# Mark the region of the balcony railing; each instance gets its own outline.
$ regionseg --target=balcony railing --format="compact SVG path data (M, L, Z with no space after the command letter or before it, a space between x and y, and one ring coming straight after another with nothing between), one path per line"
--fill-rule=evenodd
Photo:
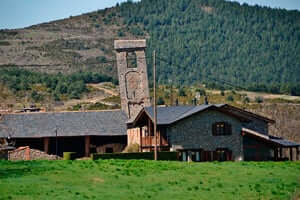
M155 145L155 137L153 136L145 136L143 137L142 138L142 145L140 146L144 147L147 146L145 147L150 147ZM167 146L169 145L167 141L167 139L166 141L163 137L161 138L157 137L157 145L160 146Z

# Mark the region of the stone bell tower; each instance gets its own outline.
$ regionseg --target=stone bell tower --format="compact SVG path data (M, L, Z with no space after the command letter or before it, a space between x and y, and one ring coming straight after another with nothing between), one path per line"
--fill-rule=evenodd
M119 82L121 102L121 109L127 114L129 119L135 117L143 107L146 107L151 105L150 101L148 81L147 72L147 67L145 55L146 44L146 40L116 40L114 43L114 47L116 51L118 74L119 78ZM130 57L131 54L134 57ZM132 62L134 64L132 67Z

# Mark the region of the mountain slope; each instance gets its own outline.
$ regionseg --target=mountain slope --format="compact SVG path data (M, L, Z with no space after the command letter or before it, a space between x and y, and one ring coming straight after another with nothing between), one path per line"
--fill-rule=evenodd
M30 65L38 64L43 66L26 66L26 68L50 72L72 72L80 70L94 71L117 77L115 62L108 62L108 60L114 60L113 39L148 38L148 45L147 56L151 56L152 50L157 50L158 60L157 66L159 83L184 84L188 85L199 82L205 83L210 87L219 88L228 87L223 81L255 91L268 91L274 93L288 93L300 96L300 12L266 8L266 7L251 6L220 0L143 0L136 3L130 1L109 9L102 10L66 19L38 25L24 29L12 30L1 30L0 35L0 64ZM151 77L152 60L148 59L149 68L148 72Z
M30 65L24 68L53 73L58 72L74 72L79 70L99 72L105 74L117 77L116 68L113 63L107 61L115 58L113 48L113 40L120 38L137 38L131 34L129 29L123 24L123 20L117 13L118 8L111 8L109 9L101 10L94 12L73 17L71 16L67 19L60 20L33 26L24 29L10 30L0 30L0 65L15 65L19 66ZM120 30L124 30L122 33ZM104 62L104 64L99 64Z
M291 86L295 85L299 86L300 76L300 12L281 10L251 6L217 0L179 0L175 1L161 0L145 0L138 3L126 3L121 8L121 14L125 17L127 25L138 24L143 24L146 30L150 35L149 50L157 49L159 55L168 61L158 63L159 80L166 83L172 78L178 84L184 83L189 84L199 81L213 83L214 79L223 80L255 90L269 90L273 92L291 92Z

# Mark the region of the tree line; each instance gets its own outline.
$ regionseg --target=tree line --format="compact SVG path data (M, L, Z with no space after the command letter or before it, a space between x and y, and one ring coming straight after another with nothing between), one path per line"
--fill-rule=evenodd
M27 91L31 92L31 97L36 101L41 101L43 97L38 91L34 90L34 85L39 84L46 88L46 93L52 96L54 100L59 101L63 95L72 99L79 99L82 94L88 91L86 84L89 83L112 82L117 83L117 81L111 77L97 73L93 72L84 72L80 71L72 74L64 74L60 73L56 74L51 74L29 71L24 69L16 68L7 68L3 69L0 69L0 83L7 86L10 90L16 93L23 91Z
M281 9L272 9L267 7L253 6L220 0L143 0L138 2L128 1L118 6L119 11L124 18L128 26L134 25L149 33L150 37L148 41L148 56L151 56L152 50L156 50L158 56L165 58L166 62L157 61L158 82L167 84L171 81L178 85L189 85L195 83L204 83L213 87L232 87L215 80L224 80L238 86L255 91L263 91L275 93L284 93L296 95L300 95L300 12ZM149 59L149 74L152 75L152 64Z

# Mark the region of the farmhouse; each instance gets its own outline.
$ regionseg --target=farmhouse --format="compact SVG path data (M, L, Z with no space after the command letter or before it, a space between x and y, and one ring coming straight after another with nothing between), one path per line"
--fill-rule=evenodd
M272 120L225 104L206 104L197 106L183 106L157 107L157 144L159 150L176 151L181 152L181 160L205 161L246 160L279 160L283 158L283 149L289 148L290 152L290 159L299 159L299 144L269 135L268 130L268 125L276 122ZM127 121L128 129L128 144L138 143L140 147L140 151L153 151L155 143L153 127L153 107L145 107L134 119ZM292 156L295 151L296 155Z
M181 160L208 161L217 160L221 161L230 160L281 160L285 157L284 153L288 150L290 160L299 159L299 144L277 137L269 135L269 125L275 123L275 121L259 115L225 104L207 104L195 106L181 106L159 107L157 111L157 134L154 133L153 109L150 100L145 53L146 40L121 40L115 42L115 46L120 88L121 110L90 112L69 112L53 113L41 112L37 113L9 114L0 115L0 138L14 139L16 147L25 146L43 151L49 154L61 155L65 152L77 152L78 156L87 156L91 153L106 153L121 152L126 145L138 144L141 152L153 150L156 143L160 151L179 151ZM136 56L136 66L129 66L128 57L130 53Z
M64 112L50 113L46 112L11 114L5 114L0 117L0 138L8 139L15 141L15 147L28 146L31 148L41 150L49 154L61 155L65 152L76 152L80 156L89 156L90 153L106 153L121 152L127 144L126 129L126 125L127 117L125 113L119 110L110 110L112 111L84 112Z

